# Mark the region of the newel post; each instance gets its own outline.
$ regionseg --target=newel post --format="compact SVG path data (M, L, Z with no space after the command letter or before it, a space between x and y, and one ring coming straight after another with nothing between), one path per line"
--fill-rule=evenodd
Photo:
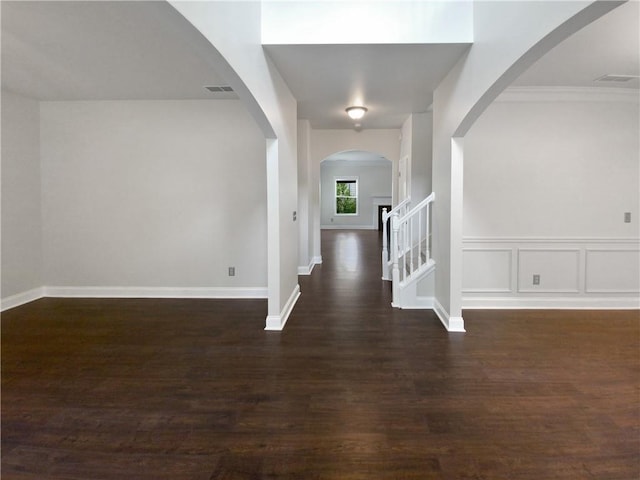
M388 217L387 208L383 206L382 213L382 237L383 241L382 254L382 280L390 280L388 266L389 256L388 251L387 228Z
M392 262L392 306L399 306L399 296L400 288L399 284L400 280L399 267L398 263L399 259L398 244L399 246L399 219L397 214L391 215L392 238L391 242Z

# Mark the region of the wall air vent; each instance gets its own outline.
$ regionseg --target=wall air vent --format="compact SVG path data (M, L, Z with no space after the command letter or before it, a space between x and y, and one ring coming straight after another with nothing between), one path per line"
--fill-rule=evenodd
M640 78L639 76L631 75L620 75L608 74L598 78L594 82L606 82L621 83L628 82Z
M237 95L231 87L227 85L212 85L203 87L210 93L210 98L217 99L237 99L238 97Z

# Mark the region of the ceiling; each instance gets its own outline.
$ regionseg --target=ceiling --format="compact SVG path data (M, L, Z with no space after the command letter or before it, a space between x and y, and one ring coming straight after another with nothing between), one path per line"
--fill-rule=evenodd
M4 1L0 2L2 11L2 86L24 95L43 100L116 99L195 99L218 98L202 86L226 84L217 72L214 57L206 40L166 2L128 1L40 1ZM399 128L409 113L426 111L430 104L434 88L469 46L459 44L441 45L294 45L265 47L298 100L299 117L309 119L314 128L353 128L343 109L352 104L363 102L370 109L362 123L364 128ZM593 83L594 79L606 74L639 75L639 3L632 0L578 32L541 59L514 83L518 86L590 86L638 88L638 79L623 84Z
M288 84L298 103L298 118L309 119L313 128L353 128L353 122L345 115L345 108L351 105L364 104L369 110L362 122L364 128L396 128L401 126L409 113L426 112L432 102L433 91L470 45L464 44L419 45L410 44L394 45L270 45L265 48Z
M593 82L597 79L610 74L640 76L640 2L632 0L624 4L577 32L548 53L530 68L515 82L513 86L540 86L607 87L640 88L640 81L636 78L623 83L611 83Z
M385 157L379 154L371 152L359 150L347 150L345 151L337 152L323 159L323 162L339 162L346 161L350 162L357 161L364 161L371 163L390 164L391 161Z
M2 1L2 86L23 95L43 100L164 99L192 99L213 98L213 94L203 89L203 85L218 85L227 83L217 73L206 53L210 46L181 15L165 2L127 1Z

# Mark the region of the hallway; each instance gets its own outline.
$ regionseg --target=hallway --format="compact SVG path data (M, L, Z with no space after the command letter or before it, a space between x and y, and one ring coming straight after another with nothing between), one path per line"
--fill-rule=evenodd
M431 311L400 311L390 308L390 284L380 281L380 241L378 231L323 230L323 261L310 276L300 278L302 295L283 332L264 332L265 300L103 299L43 299L2 314L2 479L156 479L341 479L615 479L639 477L638 312L482 311L466 312L467 334L448 334Z

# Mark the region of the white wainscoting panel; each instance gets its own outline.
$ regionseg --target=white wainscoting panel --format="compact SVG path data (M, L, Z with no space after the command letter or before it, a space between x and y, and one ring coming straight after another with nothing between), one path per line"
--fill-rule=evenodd
M510 293L512 290L512 249L508 248L469 248L463 250L463 293L484 293L495 292Z
M640 240L635 238L480 238L466 237L463 242L463 308L495 308L636 309L640 308ZM533 274L540 274L540 285L533 285Z
M618 249L588 248L586 252L586 273L585 286L586 293L640 293L640 249Z
M561 293L579 293L579 259L580 253L579 249L549 248L540 249L518 248L518 292ZM533 285L533 275L540 275L540 285Z

